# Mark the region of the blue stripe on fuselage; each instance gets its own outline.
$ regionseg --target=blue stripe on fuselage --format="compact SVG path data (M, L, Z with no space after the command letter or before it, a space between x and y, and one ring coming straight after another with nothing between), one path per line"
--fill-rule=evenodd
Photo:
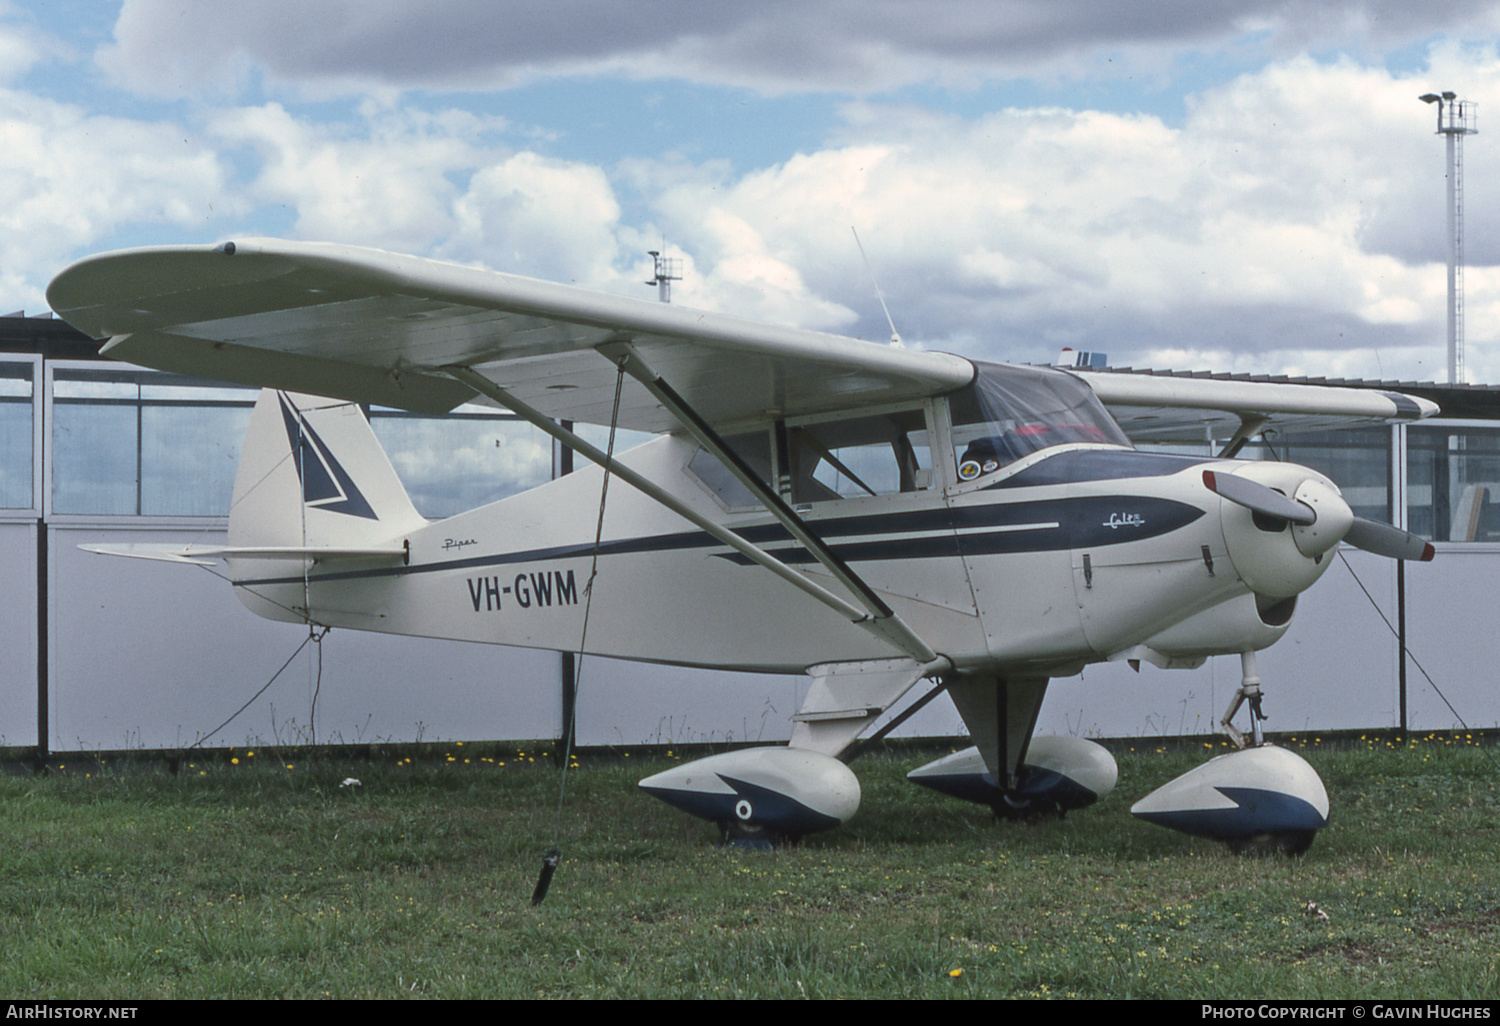
M1104 547L1156 537L1184 527L1204 515L1203 508L1161 497L1122 494L1003 502L810 520L809 525L846 563ZM1084 450L1059 453L990 488L1012 487L1017 478L1033 474L1033 486L1169 475L1206 460L1126 451ZM594 547L591 541L573 544L412 565L314 573L307 579L320 582L486 568L512 564L591 556ZM701 530L607 541L600 546L601 557L720 547L724 544ZM794 542L782 524L772 523L733 529L739 536L761 547L789 545L772 553L788 565L814 562L814 557ZM300 575L235 582L243 586L300 583L305 579ZM1069 478L1060 473L1032 474L1053 461L1060 462L1080 476ZM752 561L733 550L716 554L741 565ZM1104 457L1118 467L1115 474L1104 474L1108 464L1091 457Z

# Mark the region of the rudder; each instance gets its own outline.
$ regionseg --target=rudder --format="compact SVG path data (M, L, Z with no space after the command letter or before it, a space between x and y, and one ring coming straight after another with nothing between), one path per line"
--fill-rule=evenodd
M383 543L427 524L415 509L364 413L355 403L263 389L255 407L242 449L229 519L228 540L232 547L355 547Z

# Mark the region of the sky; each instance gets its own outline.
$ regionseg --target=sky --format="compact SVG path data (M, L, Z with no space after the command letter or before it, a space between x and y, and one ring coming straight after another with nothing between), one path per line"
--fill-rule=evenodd
M674 303L881 341L889 337L875 282L906 345L988 359L1049 363L1062 347L1104 352L1119 366L1400 380L1443 380L1446 372L1446 151L1424 93L1448 90L1477 105L1479 133L1464 141L1465 362L1468 381L1500 383L1500 128L1486 130L1500 78L1500 2L1373 0L1154 0L765 0L742 4L645 0L237 0L0 0L0 310L45 311L45 284L72 261L109 249L269 236L377 247L652 299L650 249L680 260Z

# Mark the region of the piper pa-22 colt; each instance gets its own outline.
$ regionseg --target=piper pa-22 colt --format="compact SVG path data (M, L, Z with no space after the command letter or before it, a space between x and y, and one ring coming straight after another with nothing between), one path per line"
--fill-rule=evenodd
M334 627L564 650L663 663L811 676L788 745L725 752L652 776L641 787L737 837L794 837L842 824L859 807L859 783L845 763L878 718L928 678L950 694L976 746L912 772L913 781L1011 813L1080 808L1113 788L1116 765L1104 747L1079 738L1032 738L1048 681L1102 660L1145 660L1162 667L1196 667L1212 654L1240 654L1244 681L1223 721L1240 748L1165 785L1132 808L1137 816L1197 835L1301 851L1328 820L1327 792L1299 757L1263 742L1255 654L1285 634L1299 594L1319 579L1340 541L1399 559L1431 559L1433 546L1391 526L1354 516L1333 481L1304 466L1232 458L1271 422L1309 427L1414 420L1437 412L1433 403L1383 391L1065 371L970 361L353 247L255 240L205 247L150 248L100 255L68 267L48 287L52 308L122 362L263 388L241 453L226 547L123 553L186 561L223 559L241 601L262 617ZM510 409L599 466L433 524L416 513L358 404L440 414L475 399ZM1159 434L1167 422L1228 443L1218 458L1137 452L1128 432ZM617 426L661 435L615 459L583 440L566 422ZM596 544L605 468L630 487L610 490ZM1231 722L1247 706L1249 736Z

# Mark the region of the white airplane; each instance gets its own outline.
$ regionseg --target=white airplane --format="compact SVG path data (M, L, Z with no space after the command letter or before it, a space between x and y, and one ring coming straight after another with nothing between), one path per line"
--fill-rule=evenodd
M1394 527L1354 516L1333 481L1305 466L1231 458L1269 423L1306 427L1413 420L1438 412L1429 401L1379 391L1117 374L1078 374L903 349L366 249L257 239L218 246L138 249L88 258L63 271L47 290L53 309L123 362L264 388L244 443L225 548L110 550L176 560L225 560L239 598L262 617L334 627L564 650L680 665L810 675L789 745L716 754L641 781L647 791L722 826L729 838L795 836L839 825L859 807L859 785L846 763L879 717L928 678L951 694L976 747L913 772L912 780L1007 812L1078 808L1112 789L1116 766L1104 747L1075 738L1031 738L1048 681L1102 660L1145 660L1162 667L1196 667L1212 654L1240 654L1245 680L1223 722L1241 748L1162 787L1132 809L1137 815L1193 834L1302 850L1328 819L1327 796L1315 772L1291 752L1263 744L1256 653L1285 634L1299 594L1319 579L1339 541L1397 558L1431 559L1433 546ZM600 466L433 524L416 512L357 403L439 414L477 398L508 408ZM661 435L615 460L577 436L567 422L613 425ZM1219 458L1137 452L1127 431L1161 439L1175 426L1188 438L1229 440ZM1249 707L1249 737L1231 724L1241 704Z

